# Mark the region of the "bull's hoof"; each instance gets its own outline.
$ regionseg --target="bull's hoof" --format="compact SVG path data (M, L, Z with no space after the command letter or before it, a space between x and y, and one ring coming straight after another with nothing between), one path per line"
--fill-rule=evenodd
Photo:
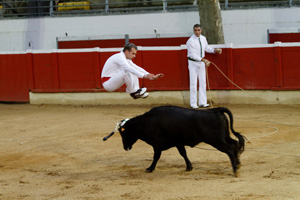
M191 166L189 167L187 167L185 171L192 171L193 167Z
M150 173L154 171L155 170L151 168L147 168L146 171L148 173Z
M239 172L237 171L233 173L235 174L234 175L235 177L239 177Z

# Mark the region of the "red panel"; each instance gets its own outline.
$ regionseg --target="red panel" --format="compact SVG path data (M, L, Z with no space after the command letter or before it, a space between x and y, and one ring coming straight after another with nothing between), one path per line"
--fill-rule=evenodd
M207 53L205 54L205 58L209 60L215 64L216 65L211 64L207 69L208 76L209 80L207 82L207 88L209 85L210 89L224 89L229 87L230 85L228 81L222 74L223 72L228 78L232 79L232 78L228 73L227 57L231 55L228 55L228 51L224 50L223 51L221 55L217 54Z
M139 46L179 46L186 43L189 38L190 37L177 37L175 38L153 38L135 39L130 39L130 43L131 42Z
M183 58L181 51L175 50L177 51L143 51L142 57L143 59L143 68L149 72L155 74L160 73L164 73L165 76L161 79L153 81L145 80L144 83L146 87L152 90L181 90L184 88L188 88L188 83L187 79L188 75L188 69L187 65L183 66L182 58L186 61L186 54Z
M33 80L34 85L33 89L51 89L55 88L55 86L54 81L55 83L53 70L52 54L50 53L45 53L43 54L32 54L33 58L32 57L33 71L33 76L34 82Z
M112 39L110 40L91 40L73 41L58 41L58 49L68 49L85 48L93 48L95 47L106 48L123 47L125 44L125 39Z
M248 49L233 49L233 58L234 76L234 80L233 80L236 84L244 89L269 89L276 84L276 73L275 69L274 48L250 48Z
M269 36L269 43L273 43L278 41L283 42L300 42L300 33L270 33Z
M95 63L94 67L95 71L94 76L97 90L98 89L100 89L102 85L101 84L101 77L100 79L101 73L100 75L102 67L101 65L100 67L100 52L96 52L92 53L94 54L94 63Z
M300 50L300 47L281 47L282 51L282 68L283 86L285 87L289 87L300 86L300 66L299 68L300 58L299 54Z
M71 41L58 41L58 49L67 49L86 48L92 48L97 47L104 48L108 48L123 47L125 44L125 39L109 39L105 40L91 40ZM138 46L179 46L186 43L189 38L190 37L178 37L174 38L148 38L132 39L128 40Z
M0 56L0 101L17 102L29 102L29 87L28 72L26 63L26 54L5 54Z
M60 85L60 89L87 89L96 88L95 72L95 60L93 52L83 52L81 53L62 53L58 54L59 81Z

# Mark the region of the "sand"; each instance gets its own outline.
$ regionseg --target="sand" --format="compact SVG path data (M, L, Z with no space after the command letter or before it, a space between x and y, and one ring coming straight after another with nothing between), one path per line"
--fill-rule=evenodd
M180 200L189 199L213 200L272 199L300 199L300 106L282 105L221 105L230 109L234 116L234 127L236 131L240 132L252 142L246 142L246 150L241 156L242 165L239 171L239 177L234 177L228 156L205 144L200 144L195 148L187 147L187 154L193 165L194 169L189 172L185 172L185 163L175 147L163 152L155 171L146 174L145 169L151 164L153 153L152 147L142 141L138 141L129 152L123 150L120 134L116 134L105 142L101 139L114 129L116 122L126 118L130 118L148 111L153 106L76 106L13 104L0 104L0 200L59 199L161 199Z

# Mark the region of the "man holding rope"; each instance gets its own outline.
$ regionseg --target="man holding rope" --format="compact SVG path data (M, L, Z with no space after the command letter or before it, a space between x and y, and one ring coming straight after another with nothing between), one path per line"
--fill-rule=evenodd
M205 56L205 51L209 53L216 53L221 54L223 49L215 49L209 46L205 36L201 35L202 31L202 28L200 24L195 24L193 28L194 35L190 37L186 44L188 53L187 58L188 56L188 63L190 83L190 106L195 109L202 107L208 107L211 105L207 104L206 87L206 67L210 66L210 61L204 58ZM197 106L197 79L199 79L199 101Z
M131 94L129 95L134 99L143 98L147 98L149 94L146 92L148 88L139 88L139 78L143 78L151 80L155 80L164 76L162 73L155 75L146 71L132 62L132 59L136 57L137 51L137 47L132 43L127 43L121 52L113 55L108 59L104 65L101 76L101 81L103 86L105 90L110 91L114 91L120 88L124 84L126 84L126 92Z

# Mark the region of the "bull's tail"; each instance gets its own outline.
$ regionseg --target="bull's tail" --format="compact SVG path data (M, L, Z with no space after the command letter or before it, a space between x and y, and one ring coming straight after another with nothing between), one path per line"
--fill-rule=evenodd
M239 142L238 141L239 147L239 151L241 154L244 150L245 145L245 141L244 136L237 132L233 129L233 116L230 110L224 107L219 107L220 111L224 114L225 113L229 116L230 126L231 132L238 138Z

